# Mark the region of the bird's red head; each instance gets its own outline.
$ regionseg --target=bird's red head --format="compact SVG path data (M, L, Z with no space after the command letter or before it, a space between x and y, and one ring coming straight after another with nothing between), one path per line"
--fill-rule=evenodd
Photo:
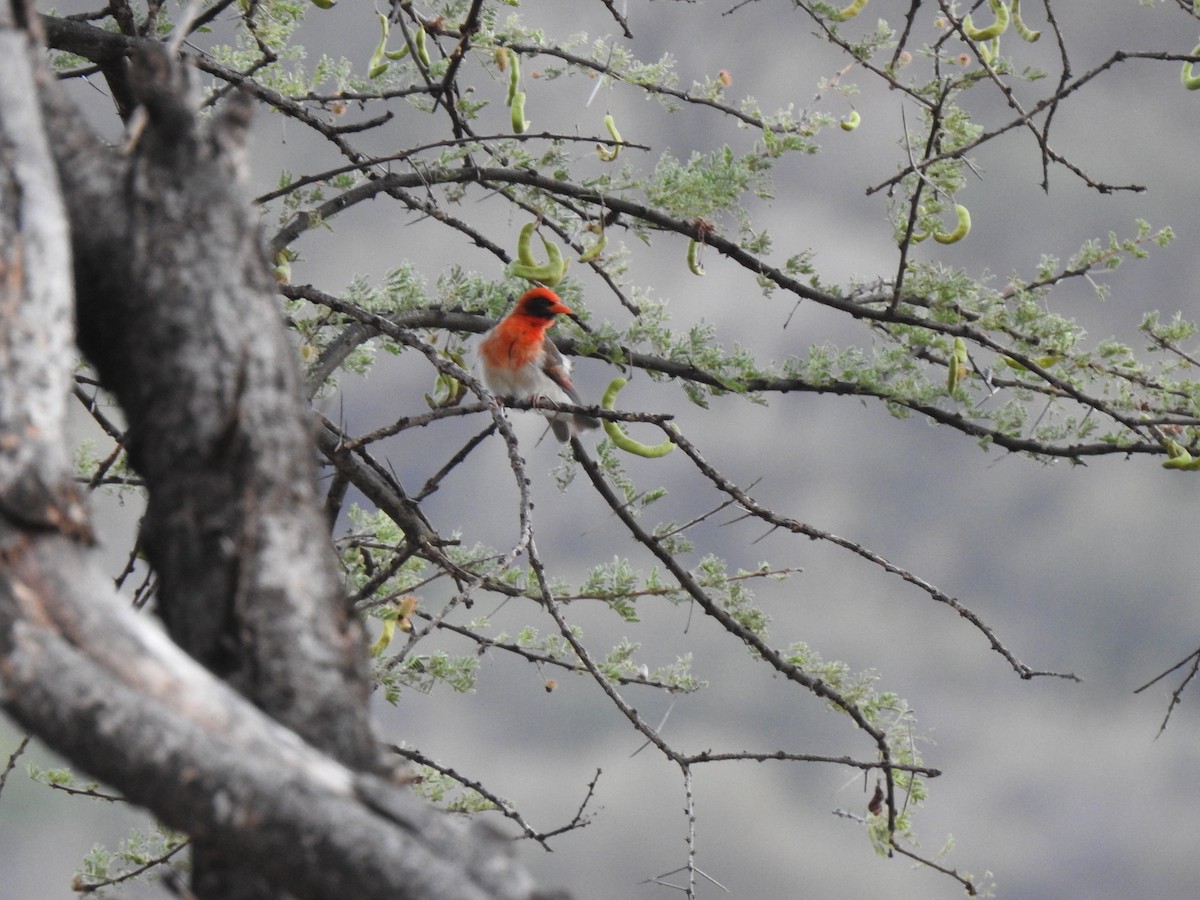
M574 312L552 291L545 287L537 287L528 291L519 298L514 309L514 314L527 316L538 319L552 320L558 314L570 315Z

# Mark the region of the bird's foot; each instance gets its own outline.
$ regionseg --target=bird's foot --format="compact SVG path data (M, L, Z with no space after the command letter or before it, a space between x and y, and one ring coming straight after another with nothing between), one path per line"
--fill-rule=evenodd
M562 408L559 403L540 394L534 394L530 396L528 401L532 408L553 411L558 411Z

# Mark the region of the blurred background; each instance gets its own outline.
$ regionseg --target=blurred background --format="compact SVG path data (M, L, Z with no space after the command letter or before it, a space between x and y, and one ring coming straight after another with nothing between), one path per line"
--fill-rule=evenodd
M1135 696L1132 691L1200 646L1195 519L1200 478L1161 469L1157 460L1108 458L1081 465L1034 463L916 418L894 420L880 404L813 395L772 396L766 408L731 396L694 408L677 388L641 377L621 394L621 408L671 412L712 464L778 512L858 542L960 599L1024 664L1084 678L1021 680L975 628L917 589L831 545L770 532L727 511L692 530L697 554L718 553L733 567L803 567L792 579L753 585L776 648L804 640L825 658L879 671L880 688L902 695L916 710L924 762L942 770L914 824L926 856L954 841L944 862L1006 898L1180 898L1196 896L1191 782L1200 727L1200 696L1194 688L1158 737L1176 677ZM1093 342L1112 336L1141 349L1137 325L1149 310L1195 318L1200 265L1193 156L1200 98L1180 88L1178 64L1132 60L1116 65L1060 107L1050 144L1099 182L1144 184L1146 192L1099 195L1059 166L1042 192L1039 147L1017 128L972 155L977 171L960 198L973 212L969 240L915 251L1002 283L1013 273L1029 278L1044 253L1067 260L1087 239L1134 236L1136 218L1176 229L1175 243L1099 277L1111 292L1103 301L1080 279L1054 290L1051 310L1083 321ZM550 830L571 820L599 769L589 826L555 839L552 854L524 842L518 851L543 884L567 886L579 900L679 896L647 880L685 865L687 828L681 773L648 747L587 678L564 676L551 694L534 666L487 655L474 694L407 693L395 708L379 702L381 736L410 744L509 799L535 828ZM876 858L861 825L834 810L863 814L873 784L839 766L740 762L696 767L697 865L723 887L701 884L699 897L923 898L959 896L957 883L901 859ZM628 637L652 669L691 652L708 689L676 700L629 688L627 698L678 749L871 755L871 747L848 723L774 678L696 611L641 601L641 624L625 624L606 609L568 608L596 653ZM825 285L893 277L897 261L885 196L864 194L902 165L900 97L858 69L860 129L824 131L819 155L783 157L773 174L774 200L749 203L756 221L773 235L775 261L811 247ZM619 2L636 37L618 42L644 61L671 54L683 86L730 71L729 98L753 95L763 108L809 108L818 83L845 65L839 52L811 36L812 22L786 2ZM710 251L702 280L686 270L683 240L657 239L651 249L631 239L632 282L669 301L674 327L710 321L727 347L739 342L763 360L803 354L811 344L867 340L854 323L779 294L764 300L750 275ZM118 841L141 817L114 806L65 797L26 779L23 764L52 765L54 759L34 743L0 795L0 896L13 899L70 897L70 878L93 843ZM416 261L430 284L453 263L501 275L495 259L381 201L356 207L300 241L293 279L336 293L358 274L374 282L403 261ZM705 110L669 115L630 86L607 87L586 107L593 83L579 78L528 84L534 126L594 133L605 110L614 112L625 138L683 158L728 144L744 152L758 137ZM559 493L550 474L559 459L534 416L515 416L532 476L538 548L560 577L574 578L619 554L650 565L581 478ZM1075 76L1105 61L1115 49L1188 53L1200 28L1172 3L1056 4ZM510 473L498 440L426 504L439 529L468 524L467 538L509 547L518 534ZM322 411L363 433L419 408L432 379L422 361L383 357L367 380L345 377ZM272 188L282 167L299 173L332 165L324 148L279 115L258 118L253 193ZM419 486L481 424L475 420L398 437L378 450L406 484ZM681 453L662 459L625 461L640 486L674 488L646 517L692 519L722 500L697 488ZM374 19L346 1L307 22L300 42L365 63L377 38ZM555 38L618 33L602 4L525 0L520 13ZM139 515L135 497L97 503L115 575ZM1013 87L1028 106L1053 89L1060 50L1050 36L1005 51L1055 77ZM461 213L507 247L517 228L501 203L468 197ZM407 110L388 128L358 140L365 149L408 146L429 123ZM1013 117L998 94L976 90L970 109L989 128ZM626 316L597 280L581 280L594 321ZM582 395L596 399L615 372L586 359L575 370ZM475 611L514 631L538 614L513 603ZM860 18L863 31L881 16L899 26L909 3L875 0ZM935 3L917 13L913 45L935 39ZM0 719L0 763L21 737ZM847 101L827 91L816 107L844 116ZM1025 20L1045 29L1045 9L1031 2ZM166 896L150 884L130 896Z

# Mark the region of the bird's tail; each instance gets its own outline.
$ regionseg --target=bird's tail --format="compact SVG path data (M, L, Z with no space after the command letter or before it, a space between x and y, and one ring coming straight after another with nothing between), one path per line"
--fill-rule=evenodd
M550 424L555 436L559 441L564 443L568 441L573 433L596 429L600 426L600 422L597 418L583 414L573 414L550 417Z

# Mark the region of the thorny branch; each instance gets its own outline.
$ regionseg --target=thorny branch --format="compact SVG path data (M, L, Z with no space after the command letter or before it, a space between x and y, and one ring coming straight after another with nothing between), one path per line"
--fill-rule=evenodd
M531 826L510 803L491 792L485 785L431 759L415 749L392 744L391 748L394 753L418 765L427 767L451 779L467 789L473 791L490 803L505 817L515 822L521 829L524 837L533 840L550 852L548 838L587 826L591 821L585 811L593 795L601 773L599 769L587 787L585 796L574 816L564 825L548 831L538 831Z
M1186 667L1186 671L1183 678L1173 691L1165 714L1159 728L1158 736L1164 732L1175 709L1181 703L1183 693L1187 687L1200 673L1200 648L1171 667L1136 689L1133 693L1141 693L1179 669Z

